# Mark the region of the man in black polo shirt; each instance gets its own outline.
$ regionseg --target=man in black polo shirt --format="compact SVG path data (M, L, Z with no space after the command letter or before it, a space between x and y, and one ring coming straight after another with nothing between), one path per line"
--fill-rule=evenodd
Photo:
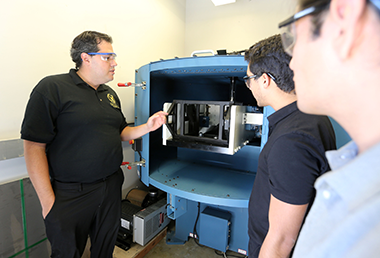
M249 203L249 223L248 228L249 238L249 257L288 257L291 253L305 216L314 199L315 191L313 186L317 177L329 170L329 167L324 152L336 148L333 128L328 118L324 116L307 115L299 111L296 104L297 97L294 90L293 74L289 66L291 57L283 51L280 35L276 35L259 42L252 46L245 54L245 58L248 63L247 74L245 78L246 84L254 96L259 106L272 106L276 112L268 117L269 125L269 136L266 144L260 154L257 173Z
M91 257L112 257L114 247L120 223L121 205L121 188L124 176L120 168L122 160L122 150L121 141L134 139L158 128L165 122L165 112L159 112L148 119L147 123L136 127L127 127L126 119L122 113L118 96L106 83L113 80L116 65L115 54L112 47L112 38L105 34L92 31L84 31L72 41L71 56L76 65L76 69L71 69L69 73L47 77L41 80L32 92L27 106L20 136L24 141L25 160L29 175L40 201L47 235L52 247L52 257L81 257L89 235L91 240Z

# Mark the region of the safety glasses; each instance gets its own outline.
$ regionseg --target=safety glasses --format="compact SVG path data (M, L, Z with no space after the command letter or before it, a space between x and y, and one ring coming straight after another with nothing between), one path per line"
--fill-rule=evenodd
M249 87L249 90L251 86L250 85L251 79L256 79L258 75L252 74L254 75L248 76L248 75L243 77L243 79L248 89ZM276 78L270 73L269 72L265 72L272 80L276 82Z
M92 56L97 55L99 55L102 60L104 61L108 61L115 60L117 56L116 53L109 52L107 53L93 52L89 52L91 53L87 53L87 54Z
M320 2L315 5L317 6L313 6L305 9L297 13L279 24L279 28L281 29L281 36L282 42L285 52L291 56L292 56L293 52L293 49L296 41L296 37L295 22L300 19L308 15L314 14L319 12L325 9L325 8L330 4L325 1L321 2L320 0Z
M315 14L327 8L330 2L322 1L318 1L315 5L305 9L297 13L279 24L279 28L281 29L281 34L282 42L285 52L292 56L294 46L296 41L296 37L295 22L300 19L308 15ZM380 0L367 0L376 8L380 15Z

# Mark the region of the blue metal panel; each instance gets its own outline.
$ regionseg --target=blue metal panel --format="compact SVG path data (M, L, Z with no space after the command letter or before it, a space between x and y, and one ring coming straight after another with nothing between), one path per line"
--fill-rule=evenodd
M337 147L338 149L350 141L351 141L351 137L348 134L334 119L330 118L332 125L333 125L336 137L336 141Z
M150 65L145 65L136 71L135 80L136 83L140 83L144 81L146 82L146 89L144 90L140 87L135 88L135 125L137 126L143 124L147 121L150 116L149 111L150 107L149 102L150 104ZM150 135L147 134L142 137L142 141L143 147L142 156L146 161L145 167L142 167L140 177L141 181L146 185L149 186L149 139ZM135 161L140 159L139 155L135 152Z
M205 245L220 251L225 252L227 251L229 247L230 229L229 227L231 223L231 213L223 210L208 207L200 213L199 221L200 225L200 229L198 237L200 244Z
M226 206L243 208L248 206L248 201L255 177L255 173L250 173L234 171L218 167L178 161L174 160L163 163L158 170L153 171L150 175L150 183L154 186L164 191L187 199L209 204L214 204Z
M248 243L249 239L248 234L248 208L235 208L216 205L211 205L200 203L200 213L207 207L211 207L222 210L227 211L231 214L230 237L229 244L229 250L245 254L249 253L248 252ZM196 219L198 214L198 202L188 201L187 206L188 210L185 214L178 218L176 220L175 232L172 232L168 235L167 240L168 244L180 244L184 242L188 241L189 237L194 235L194 227L196 223ZM200 238L202 238L200 224L198 220L196 230Z
M187 212L187 199L181 198L170 193L168 193L167 200L168 200L167 213L169 218L174 220L178 218Z
M229 68L230 71L233 71L233 66L238 66L243 69L241 71L245 72L246 70L247 64L243 56L213 56L211 57L193 57L189 58L173 59L161 61L153 62L151 64L151 71L170 69L172 69L172 72L183 73L190 71L184 71L193 68L199 68L198 71L192 71L195 73L209 73L219 69L224 66Z

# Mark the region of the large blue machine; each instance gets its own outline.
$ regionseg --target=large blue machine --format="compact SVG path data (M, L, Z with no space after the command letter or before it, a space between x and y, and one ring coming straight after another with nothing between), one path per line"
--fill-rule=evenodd
M197 237L200 243L221 251L231 250L243 254L248 253L248 235L247 231L248 213L248 202L255 177L259 153L267 138L267 116L274 111L270 108L259 108L250 91L246 87L242 77L246 75L247 64L241 54L228 56L216 56L181 58L153 62L136 70L136 83L144 86L135 88L135 125L144 124L149 117L156 112L164 109L169 112L168 123L163 128L142 137L142 147L141 156L136 153L136 161L146 161L140 170L140 178L146 186L152 185L167 193L167 208L168 216L175 221L175 230L167 238L168 243L183 243L190 237ZM344 138L341 143L348 141Z

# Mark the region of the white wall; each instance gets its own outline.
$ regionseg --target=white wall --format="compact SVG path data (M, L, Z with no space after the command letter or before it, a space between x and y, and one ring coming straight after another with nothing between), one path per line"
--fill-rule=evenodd
M39 80L48 75L67 72L75 66L69 55L71 41L84 30L94 30L106 33L112 36L114 41L113 47L118 56L115 80L107 84L116 90L122 102L122 109L129 123L134 121L134 88L117 88L117 82L134 81L136 69L152 61L171 58L184 55L185 19L185 0L114 0L110 2L97 0L38 0L34 1L26 0L18 0L6 1L0 0L0 7L0 90L0 141L20 137L19 132L25 109L32 88L37 84ZM0 161L0 183L8 180L8 175L19 177L27 176L23 157L10 161ZM141 184L134 169L130 170L124 169L126 178L123 190ZM125 160L134 161L134 153L127 144L123 144Z
M1 53L0 70L0 85L1 89L0 100L0 140L18 138L21 123L28 98L31 91L40 79L48 75L68 72L74 65L69 55L70 45L74 37L86 30L95 30L106 33L112 36L114 41L113 47L118 56L117 60L118 64L114 81L108 84L116 90L122 100L123 111L130 122L134 122L133 99L133 89L117 89L117 82L134 81L134 70L145 64L160 58L170 58L184 54L185 18L185 0L114 0L110 2L95 0L66 0L62 1L50 0L13 0L11 1L0 1L0 33L1 37L0 44Z
M228 52L244 50L248 48L256 42L272 35L279 33L278 23L293 15L295 10L295 0L236 0L236 3L215 7L210 0L186 0L186 30L185 55L189 56L194 50L211 49L215 51L219 49L227 49Z

